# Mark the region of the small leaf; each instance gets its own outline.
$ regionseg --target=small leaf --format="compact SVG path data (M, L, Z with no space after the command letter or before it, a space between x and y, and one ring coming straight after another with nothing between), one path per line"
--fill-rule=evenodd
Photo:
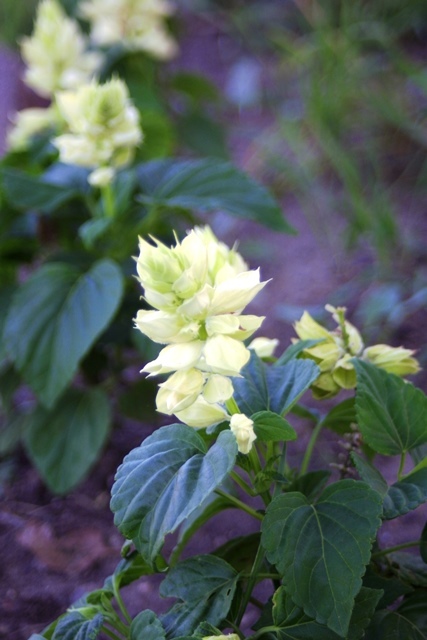
M301 355L304 350L314 346L318 344L324 340L321 339L317 339L313 340L299 340L295 343L289 346L277 360L274 364L277 366L282 366Z
M301 492L309 501L313 501L325 487L331 475L331 472L326 470L318 470L309 472L299 477L286 487L287 492Z
M365 634L365 640L425 640L427 636L414 624L410 620L403 616L397 611L393 611L381 610L376 613L372 621Z
M277 633L278 640L337 640L341 637L325 626L320 624L305 614L303 610L295 605L286 593L284 588L280 587L273 597L273 609L272 609L274 624L280 627ZM357 594L351 618L348 634L345 636L346 640L359 640L364 637L364 630L368 625L374 613L377 604L383 592L362 587L361 591Z
M166 636L164 628L155 613L149 610L145 610L138 614L132 621L130 629L130 640L163 640Z
M100 634L104 619L101 613L97 615L91 620L88 620L79 613L77 612L72 612L60 619L52 637L52 640L96 640Z
M322 426L327 428L341 435L343 435L352 431L351 426L357 423L357 419L355 405L355 398L349 398L335 406L331 410L322 421Z
M291 425L281 416L270 411L261 411L252 415L251 418L254 423L254 430L258 439L261 441L266 442L291 441L297 439L297 434Z
M305 614L313 618L320 624L324 624L343 638L347 633L355 597L360 590L365 566L369 562L371 545L380 523L381 507L381 498L364 483L351 480L344 480L327 487L316 504L312 506L301 493L290 493L278 496L269 504L262 526L262 543L267 552L267 558L274 564L285 579L285 589L295 603L304 609Z
M224 480L233 467L237 453L237 444L234 436L229 430L221 432L215 444L207 451L203 439L190 427L177 424L159 429L128 455L118 470L112 492L111 508L115 514L115 523L125 536L133 539L137 547L148 561L152 561L158 553L167 534L172 532L203 503Z
M405 476L405 478L389 487L387 493L384 498L384 510L383 517L386 519L392 519L404 514L416 508L427 501L427 468L424 468Z
M104 583L104 588L111 589L113 580L118 588L127 585L137 580L141 577L147 575L151 575L153 571L152 567L147 563L137 551L133 551L129 556L121 560L116 567L113 574L106 579Z
M374 451L387 455L398 455L427 442L427 398L423 392L396 376L355 358L354 363L357 375L356 409L359 427L365 441Z
M388 488L387 482L378 469L375 467L367 460L358 455L354 452L351 453L351 458L361 479L365 482L375 491L383 497L387 494Z
M78 268L66 263L50 263L43 266L20 287L13 298L6 321L4 332L8 353L15 365L46 407L50 408L72 379L82 359L97 338L108 325L118 308L123 290L123 277L118 266L110 260L100 260L93 265L89 271L82 273Z
M84 390L70 389L53 409L47 410L39 407L25 432L25 444L28 454L51 491L58 494L65 494L81 481L97 458L108 434L111 418L108 399L105 393L98 389Z
M293 233L293 229L285 221L280 207L265 188L227 162L212 159L194 160L169 160L154 161L138 166L136 170L139 183L145 195L150 197L154 203L173 208L181 208L200 211L224 211L237 216L257 221L275 230Z
M318 376L319 370L312 360L292 360L283 366L269 366L253 353L249 362L242 370L242 378L236 378L233 382L235 393L234 397L241 411L247 415L251 415L258 412L267 410L282 415L290 411L292 407Z
M160 588L160 596L178 598L182 601L160 618L169 636L173 637L191 634L201 622L207 622L213 625L219 624L226 616L231 606L239 574L226 562L217 556L203 555L190 558L180 563L168 573Z

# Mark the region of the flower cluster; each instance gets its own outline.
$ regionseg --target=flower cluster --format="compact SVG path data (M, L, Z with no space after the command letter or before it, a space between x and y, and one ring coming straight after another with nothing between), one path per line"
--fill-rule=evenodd
M420 369L418 361L413 357L414 351L400 347L395 348L384 344L380 344L365 348L360 333L350 322L345 319L345 308L337 308L327 305L326 309L331 312L338 326L334 331L328 331L313 319L308 312L304 312L300 320L295 323L294 328L300 340L318 340L317 344L303 350L303 355L315 361L321 372L312 387L313 395L317 398L326 398L334 396L342 389L353 389L356 385L356 375L352 359L357 357L369 362L380 368L397 375L404 376L416 373ZM293 343L299 343L298 339L293 339Z
M99 68L103 58L101 53L87 50L87 40L81 31L77 22L66 15L59 3L55 0L43 0L39 4L32 37L23 38L21 42L21 54L28 67L24 76L25 82L43 97L51 98L57 90L73 89L90 80Z
M142 50L159 59L169 59L177 53L177 46L165 27L164 19L172 13L174 7L166 0L87 0L81 4L80 15L91 23L91 39L98 45L108 45L120 44L133 50Z
M145 300L156 310L139 310L135 320L137 328L155 342L166 345L155 360L146 365L142 371L151 375L172 374L160 387L156 401L158 410L169 415L175 414L182 422L194 427L206 427L231 418L224 407L233 395L232 377L237 376L250 357L250 352L243 342L259 328L264 318L252 315L242 315L243 309L266 284L260 281L259 270L250 270L235 249L230 249L216 238L209 227L196 228L170 249L157 240L154 245L140 239L140 254L137 260L138 277L144 289ZM243 416L247 422L241 423L233 415L236 437L244 452L249 452L252 440L248 427L250 420Z
M93 82L74 91L61 92L57 94L57 106L66 127L66 132L53 140L60 153L60 158L63 162L95 169L88 178L91 185L103 186L112 180L116 168L126 165L132 158L135 147L142 141L142 134L139 124L139 113L130 100L126 86L120 79L114 79L102 85Z

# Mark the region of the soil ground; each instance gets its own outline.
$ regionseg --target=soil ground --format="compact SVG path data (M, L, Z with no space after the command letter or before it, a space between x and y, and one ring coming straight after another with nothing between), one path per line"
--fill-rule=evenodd
M12 640L25 640L33 633L39 632L84 593L100 586L117 564L123 539L114 526L109 506L109 494L115 471L125 454L152 432L153 426L128 421L115 430L101 459L81 486L65 498L54 497L45 487L22 451L13 462L8 481L3 485L0 516L0 636ZM371 258L364 247L348 257L341 253L339 237L344 225L338 217L334 220L335 238L314 232L296 203L290 200L283 203L287 218L299 233L295 236L282 236L250 223L241 222L219 214L211 220L214 230L229 243L239 238L241 251L253 268L261 264L263 279L274 278L252 305L252 312L267 315L262 334L280 338L282 348L286 347L293 332L291 326L281 319L278 302L301 306L324 305L338 286L346 283L362 269ZM184 40L181 58L174 64L209 75L220 87L224 86L230 61L240 54L231 43L218 42L218 35L212 25L201 23ZM255 109L232 114L233 125L232 146L234 159L244 169L253 170L257 163L252 154L250 142L254 135L261 135L269 116ZM0 54L0 143L4 135L6 113L25 106L30 99L17 80L20 63L13 53L3 50ZM249 529L250 522L239 517L238 523L232 518L215 521L203 538L194 542L194 552L206 551ZM127 593L131 610L152 608L158 612L168 605L156 597L157 579L145 579ZM385 534L384 542L409 540L416 537L427 515L425 510L408 516L398 530L392 524ZM425 340L424 318L416 317L405 325L399 337L408 347L420 346ZM325 441L318 463L332 462L331 450ZM306 442L306 428L302 425L303 437L292 455L299 456Z

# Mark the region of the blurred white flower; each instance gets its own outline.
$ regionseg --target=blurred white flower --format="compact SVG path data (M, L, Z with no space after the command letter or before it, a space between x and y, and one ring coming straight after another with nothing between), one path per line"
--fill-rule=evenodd
M100 53L87 50L87 40L80 30L78 23L74 20L68 17L60 5L56 0L42 0L38 6L32 37L23 37L20 43L22 56L27 66L23 80L40 95L49 98L58 90L74 89L90 80L102 64L103 57Z
M249 349L255 351L258 357L263 358L267 358L272 356L276 347L280 344L278 339L272 339L265 337L256 337L248 346Z
M61 92L57 94L56 101L59 112L65 123L68 132L54 138L53 142L59 150L61 162L95 169L89 180L92 184L105 185L114 177L114 169L126 165L132 158L136 147L142 140L142 132L139 125L139 113L130 100L126 85L120 79L113 79L102 85L93 82L74 91Z
M7 137L7 144L9 149L16 151L25 150L29 145L33 137L45 130L56 127L58 125L56 111L52 108L28 108L17 112L11 119L13 126L9 131Z
M121 44L133 50L143 50L156 58L168 60L177 54L177 45L168 32L164 22L166 17L173 13L173 5L165 0L85 0L80 7L80 15L90 23L91 29L91 39L98 45L110 46L116 44Z

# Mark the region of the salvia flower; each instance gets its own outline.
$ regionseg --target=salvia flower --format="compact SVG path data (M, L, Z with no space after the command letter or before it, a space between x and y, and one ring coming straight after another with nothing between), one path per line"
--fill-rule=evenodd
M142 133L139 123L139 112L130 100L126 85L119 79L115 78L104 84L94 82L80 87L75 91L59 92L56 97L57 107L64 121L67 132L55 138L53 142L59 150L61 162L73 164L94 169L88 180L94 185L103 186L113 179L115 169L126 165L132 158L136 147L142 140Z
M264 318L241 313L245 307L266 284L260 281L259 270L251 271L235 249L231 249L217 239L209 227L196 227L180 242L170 248L155 239L153 245L140 238L140 252L137 262L138 278L144 290L145 298L155 310L140 310L135 318L136 327L155 342L166 345L155 360L147 364L142 371L150 375L172 374L160 387L156 401L158 410L169 415L173 414L186 424L199 428L209 426L230 418L224 407L233 394L233 386L230 378L237 376L250 357L250 352L243 342L259 328Z
M295 323L294 328L300 340L319 340L318 344L303 350L303 356L314 360L320 370L320 375L312 386L313 395L317 398L326 398L334 396L342 389L353 389L356 385L356 374L352 361L353 357L358 357L390 372L402 376L416 373L419 369L419 364L413 356L414 352L400 347L396 348L386 345L377 345L365 348L360 333L350 322L345 319L345 308L337 308L327 305L326 309L331 312L338 326L335 330L329 331L313 319L308 312L304 312L300 320ZM294 344L298 342L297 338L293 340Z
M116 44L120 44L132 50L142 50L159 59L171 59L177 52L177 45L168 32L164 22L166 18L173 12L173 6L165 0L86 0L80 6L80 15L91 24L91 39L98 45L110 46Z
M52 128L55 128L57 124L57 116L56 112L52 107L46 108L28 108L17 112L11 119L13 126L8 133L7 138L7 144L9 149L15 151L25 150L30 144L32 139L37 135Z
M39 3L32 36L23 38L21 42L21 53L27 67L23 80L39 94L44 97L51 98L58 90L73 89L84 83L89 82L101 65L104 57L98 52L88 51L87 47L88 43L75 20L69 18L56 0L43 0Z
M245 415L240 413L236 413L231 416L230 423L230 428L236 437L239 453L248 454L252 448L253 443L256 439L256 435L253 428L253 421Z

